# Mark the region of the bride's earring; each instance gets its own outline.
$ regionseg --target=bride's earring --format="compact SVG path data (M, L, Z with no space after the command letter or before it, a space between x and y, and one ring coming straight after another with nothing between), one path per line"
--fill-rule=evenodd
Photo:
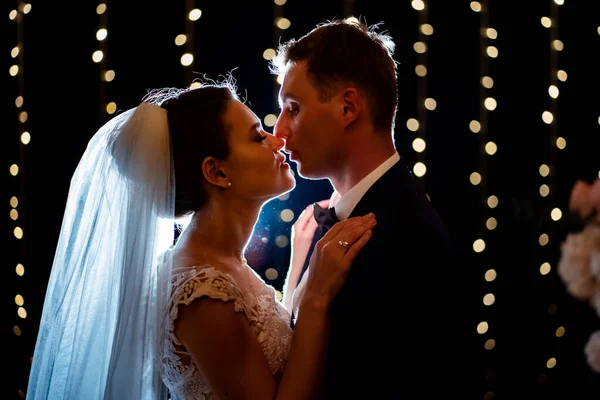
M230 188L232 185L231 181L230 183L229 181L227 184L227 188L228 186Z

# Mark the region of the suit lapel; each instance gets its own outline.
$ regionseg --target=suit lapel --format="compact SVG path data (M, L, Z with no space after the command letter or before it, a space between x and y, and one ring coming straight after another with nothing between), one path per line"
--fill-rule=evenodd
M412 176L402 160L400 160L391 168L378 180L368 190L353 210L349 217L360 216L364 215L370 212L374 212L377 217L379 210L389 210L389 202L393 202L395 207L400 209L407 204L409 199L418 195L417 186Z

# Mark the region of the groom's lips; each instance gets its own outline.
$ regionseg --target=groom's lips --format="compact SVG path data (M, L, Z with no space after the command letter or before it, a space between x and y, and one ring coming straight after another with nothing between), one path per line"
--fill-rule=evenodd
M292 150L287 150L289 154L289 159L293 161L296 161L298 157L298 153Z

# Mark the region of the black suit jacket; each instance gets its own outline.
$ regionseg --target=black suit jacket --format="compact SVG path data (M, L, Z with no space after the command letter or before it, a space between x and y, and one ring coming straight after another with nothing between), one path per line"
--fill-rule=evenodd
M331 307L330 341L325 376L325 399L400 399L481 398L482 392L476 393L474 350L481 342L477 341L476 328L468 318L472 300L468 295L472 289L467 287L451 241L441 219L402 161L399 161L372 186L353 210L351 217L374 212L377 220L372 237L353 264L346 282Z

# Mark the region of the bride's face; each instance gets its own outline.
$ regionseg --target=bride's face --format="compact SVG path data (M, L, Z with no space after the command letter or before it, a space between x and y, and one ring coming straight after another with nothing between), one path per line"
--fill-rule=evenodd
M291 190L295 187L295 181L289 165L285 161L285 157L281 150L284 144L282 140L264 131L260 119L245 105L238 100L230 102L224 116L225 123L229 130L228 140L230 148L230 154L225 162L228 178L232 184L231 190L236 194L250 198L268 200Z

